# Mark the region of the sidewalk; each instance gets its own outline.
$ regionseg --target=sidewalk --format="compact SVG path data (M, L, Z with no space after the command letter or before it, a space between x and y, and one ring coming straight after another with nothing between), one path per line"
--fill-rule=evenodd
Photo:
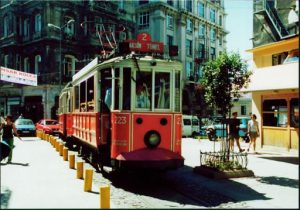
M299 160L297 156L260 151L258 154L248 153L248 168L254 172L255 177L235 178L227 180L214 180L198 175L198 182L202 182L205 187L219 192L232 198L238 202L244 202L245 206L252 208L299 208ZM184 140L182 151L184 156L186 157L185 164L194 167L200 165L199 155L200 151L213 151L214 145L216 151L219 151L220 146L220 142L212 142L207 140L185 139ZM241 147L245 149L248 147L248 144L241 142ZM234 151L238 151L236 147Z
M99 187L93 185L92 192L84 192L83 188L84 184L84 180L78 179L76 177L76 170L72 169L69 169L69 161L63 161L63 159L48 142L34 138L24 138L23 142L15 139L16 148L14 150L12 164L1 165L1 208L71 208L100 208L100 202ZM91 166L84 164L84 170ZM111 202L111 208L115 207ZM77 160L78 161L75 155L75 165Z

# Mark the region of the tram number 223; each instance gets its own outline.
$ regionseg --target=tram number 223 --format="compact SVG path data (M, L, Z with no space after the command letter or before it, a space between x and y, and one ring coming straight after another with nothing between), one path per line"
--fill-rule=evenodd
M115 119L114 123L117 124L121 125L119 124L123 125L121 124L126 124L127 122L126 117L124 116L116 116Z

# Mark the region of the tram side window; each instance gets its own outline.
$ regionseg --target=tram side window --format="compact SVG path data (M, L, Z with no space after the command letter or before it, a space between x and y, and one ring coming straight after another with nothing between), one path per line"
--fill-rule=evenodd
M272 100L265 100L263 103L263 124L264 126L283 127L287 127L288 119L287 101L284 99L276 99Z
M84 82L80 83L80 110L81 112L85 112L87 110L85 92L86 94L86 84L87 83Z
M131 68L123 68L123 110L130 110L131 94Z
M292 98L291 101L291 113L290 111L291 117L290 115L291 123L291 127L298 128L299 128L299 98Z
M116 79L115 80L115 97L114 108L115 110L119 110L119 98L120 84L120 80L118 79L120 76L120 72L119 68L116 68L115 71L115 78L118 78Z
M75 95L74 99L75 107L74 106L75 110L79 110L80 106L79 95L79 86L75 86L74 89L74 95Z
M87 111L92 112L93 112L95 107L94 92L94 77L92 77L87 80Z
M155 77L155 108L162 109L169 109L170 107L170 73L156 72Z
M136 108L148 108L148 110L151 106L151 101L152 83L152 76L151 72L139 72L137 76L136 83Z
M175 111L179 112L180 110L180 103L181 105L180 96L180 72L176 72L178 73L175 73Z

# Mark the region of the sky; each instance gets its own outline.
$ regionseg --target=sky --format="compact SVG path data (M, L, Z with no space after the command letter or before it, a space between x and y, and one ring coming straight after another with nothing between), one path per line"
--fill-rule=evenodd
M253 32L253 0L225 0L225 11L227 14L226 19L226 23L225 28L229 33L226 38L227 42L227 52L238 52L241 56L241 58L246 60L251 66L252 57L252 53L244 52L247 50L252 48L252 42L251 40Z

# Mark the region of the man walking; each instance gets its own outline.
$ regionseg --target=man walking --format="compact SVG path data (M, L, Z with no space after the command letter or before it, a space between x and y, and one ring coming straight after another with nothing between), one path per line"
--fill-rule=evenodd
M234 151L234 140L235 140L240 152L246 151L243 149L241 149L239 141L239 133L240 121L241 120L237 119L237 112L233 112L232 115L233 118L229 119L228 125L228 129L227 131L229 135L230 146L230 150L233 151Z

